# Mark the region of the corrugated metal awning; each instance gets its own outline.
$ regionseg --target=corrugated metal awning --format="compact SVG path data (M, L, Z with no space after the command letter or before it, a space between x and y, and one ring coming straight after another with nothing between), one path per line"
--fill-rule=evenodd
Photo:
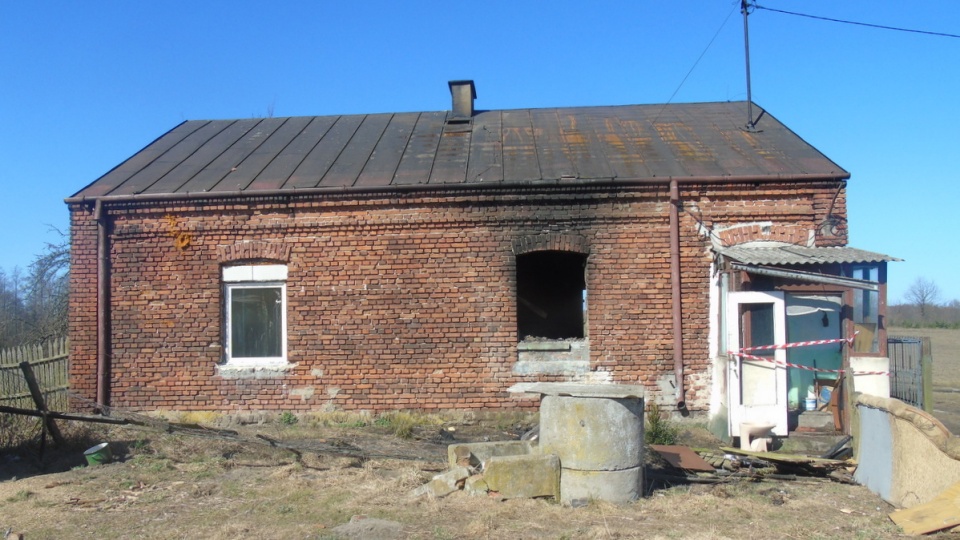
M766 246L760 247L739 245L720 249L719 253L725 257L748 265L777 266L836 264L856 264L900 261L902 260L891 256L850 247L809 247L793 245Z
M731 266L735 269L744 271L753 274L762 275L815 283L820 283L873 291L879 291L879 283L875 282L828 274L820 274L802 271L751 265L738 263L733 263Z

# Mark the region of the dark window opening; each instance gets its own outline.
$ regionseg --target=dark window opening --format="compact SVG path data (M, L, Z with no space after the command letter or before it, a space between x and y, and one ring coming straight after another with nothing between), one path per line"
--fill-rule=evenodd
M586 286L585 277L586 255L576 253L553 251L542 251L517 256L517 310L518 332L521 341L527 338L566 339L581 339L585 337Z

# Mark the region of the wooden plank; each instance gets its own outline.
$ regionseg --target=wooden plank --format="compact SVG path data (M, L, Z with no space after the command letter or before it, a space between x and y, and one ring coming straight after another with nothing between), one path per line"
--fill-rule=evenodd
M318 186L327 172L351 139L363 120L364 115L346 115L337 117L334 124L300 164L287 181L283 188L289 189L304 188L313 188Z
M321 182L320 187L353 186L357 181L363 168L372 155L374 149L381 138L390 120L391 114L370 114L365 117L347 144L331 166Z
M806 464L830 468L841 467L847 465L845 461L813 457L803 455L789 454L773 452L759 452L743 450L738 448L730 447L719 447L723 452L753 457L774 463L797 464Z
M80 415L66 413L50 412L44 413L39 411L5 406L0 405L0 413L39 417L46 417L50 419L56 419L88 422L119 425L126 425L134 422L124 419L118 419L103 417Z
M40 413L47 413L48 411L46 404L39 386L35 378L31 367L28 362L22 362L20 366L37 409ZM51 434L58 445L63 445L65 441L56 424L54 419L47 415L43 414L45 426Z
M393 181L394 176L417 121L419 117L419 113L402 113L394 114L360 174L355 185L363 187L370 186L387 186Z
M678 469L691 471L710 472L714 472L717 470L708 463L691 449L685 446L671 445L650 445L649 447L653 450L672 466Z
M948 488L930 502L907 509L895 511L888 515L896 524L902 528L904 533L910 535L919 535L954 527L960 525L960 482Z

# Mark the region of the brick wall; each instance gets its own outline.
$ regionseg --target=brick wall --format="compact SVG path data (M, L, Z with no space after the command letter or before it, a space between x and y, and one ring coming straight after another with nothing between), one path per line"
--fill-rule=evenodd
M611 191L599 188L556 188L524 191L460 191L451 196L415 192L382 198L333 196L304 199L151 204L138 202L107 206L110 224L111 294L110 404L135 409L219 410L422 409L426 410L531 407L536 402L504 392L513 383L536 379L511 372L517 358L515 250L550 237L576 239L578 250L587 249L588 333L592 370L609 372L612 382L646 385L653 398L658 391L657 380L673 371L669 268L668 193L665 185ZM771 220L777 228L808 231L823 221L832 203L834 215L846 213L835 183L776 186L709 186L682 190L681 236L685 365L691 384L686 403L692 410L705 410L709 400L708 289L712 256L704 229ZM287 262L288 358L293 367L283 373L251 372L242 377L217 374L223 351L221 263L253 260ZM73 259L70 316L72 390L89 400L96 396L96 225L88 208L72 206Z

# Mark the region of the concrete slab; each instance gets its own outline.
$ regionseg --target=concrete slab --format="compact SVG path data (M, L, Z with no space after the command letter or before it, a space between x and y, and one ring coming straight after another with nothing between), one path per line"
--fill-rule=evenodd
M501 498L507 499L518 498L551 497L559 499L560 493L560 462L557 456L552 454L542 455L528 455L491 457L486 461L483 476L483 480L490 491L498 493Z
M508 392L517 393L534 393L551 396L561 396L584 397L620 399L643 399L645 388L640 385L559 383L518 383L508 388Z
M643 401L638 399L602 399L548 395L541 400L540 415L540 452L558 455L565 469L594 470L619 470L637 467L643 463L644 435L643 428Z
M642 496L643 476L643 466L630 469L614 471L586 471L561 468L561 502L572 504L579 501L600 500L617 503L626 503L637 499Z
M495 442L463 443L448 445L448 462L451 467L461 466L482 467L487 460L492 457L524 455L535 453L536 443L529 441L497 441Z

